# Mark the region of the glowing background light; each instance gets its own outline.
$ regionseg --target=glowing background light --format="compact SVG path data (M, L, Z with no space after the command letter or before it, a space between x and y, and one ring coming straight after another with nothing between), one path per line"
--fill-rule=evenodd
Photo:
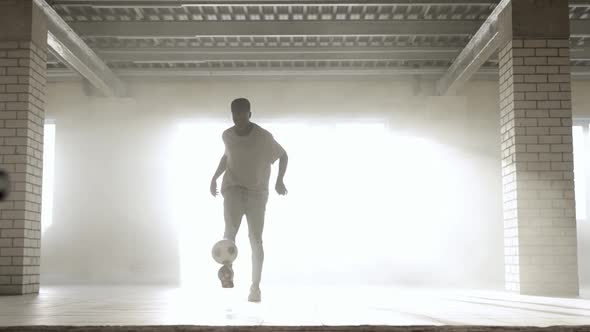
M54 172L55 164L55 139L56 125L50 122L45 124L44 128L43 159L43 172L42 195L42 200L41 223L42 231L44 231L52 225L53 221Z
M585 134L583 126L573 126L572 130L573 140L574 165L575 185L576 213L576 219L581 220L587 219L586 190L586 185L587 181L586 172L587 164L585 151L587 150L587 134Z
M279 164L273 166L264 234L265 254L264 281L271 283L385 283L395 280L413 281L422 279L404 271L405 267L415 270L447 269L449 264L464 259L459 252L464 243L478 240L458 237L475 221L466 219L464 205L468 192L465 185L474 174L464 167L467 159L458 150L421 138L393 133L383 122L347 122L331 123L317 122L259 123L263 127L270 130L287 151L290 158L285 182L289 191L287 197L280 197L273 191ZM219 122L186 122L178 126L170 165L172 217L178 232L182 284L186 286L219 282L216 278L217 265L210 256L211 247L223 234L223 198L209 195L210 180L224 151L221 134L228 124ZM250 250L245 216L237 240L239 255L234 265L237 283L247 284L250 280Z

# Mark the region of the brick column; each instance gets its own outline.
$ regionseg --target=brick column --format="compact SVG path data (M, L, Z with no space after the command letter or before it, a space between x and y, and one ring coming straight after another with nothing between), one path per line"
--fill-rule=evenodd
M7 201L0 203L0 295L13 295L35 293L39 290L41 192L42 176L42 156L46 70L47 30L44 16L31 0L0 0L0 167L9 173L12 181L10 194Z
M577 247L573 171L572 124L569 54L569 23L567 1L553 0L515 0L507 14L507 19L511 24L506 44L500 48L500 97L505 246L505 285L508 290L518 291L522 294L557 296L578 295Z

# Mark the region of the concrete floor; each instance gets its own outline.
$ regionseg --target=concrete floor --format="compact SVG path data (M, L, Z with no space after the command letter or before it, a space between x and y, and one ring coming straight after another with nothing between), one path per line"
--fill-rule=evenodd
M343 287L324 287L320 288L267 286L263 290L263 302L259 304L247 303L247 289L237 288L228 290L219 288L199 289L148 287L82 287L46 286L36 295L0 297L0 326L31 325L257 325L444 325L517 325L538 326L561 325L590 325L590 292L584 290L579 298L557 298L525 296L500 291L478 290L440 290L374 287L347 288Z

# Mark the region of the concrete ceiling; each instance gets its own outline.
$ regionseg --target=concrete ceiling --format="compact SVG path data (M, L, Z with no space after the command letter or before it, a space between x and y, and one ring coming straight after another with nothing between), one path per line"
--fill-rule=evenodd
M430 75L436 77L443 75L500 1L399 0L347 1L221 0L213 1L149 0L50 0L46 1L94 53L119 77L144 77L278 75ZM590 65L590 50L587 46L587 40L590 36L590 1L570 0L570 9L573 74L587 78ZM77 75L57 57L49 57L48 74L50 79L68 78ZM497 57L493 55L479 67L479 75L497 76Z

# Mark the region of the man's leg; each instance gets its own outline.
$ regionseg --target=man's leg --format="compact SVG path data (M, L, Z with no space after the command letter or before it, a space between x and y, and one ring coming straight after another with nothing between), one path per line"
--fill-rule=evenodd
M260 300L259 287L261 279L262 267L264 259L264 254L262 236L264 226L266 205L268 198L268 193L249 193L246 208L246 214L249 232L249 238L252 250L252 286L251 295L253 290L258 292L258 297L254 296L254 300Z
M236 236L238 232L241 222L243 216L245 212L244 199L242 191L240 188L229 188L223 193L224 199L224 214L225 224L224 239L228 239L235 242Z
M240 226L242 218L245 212L244 195L240 188L230 188L223 193L224 199L224 213L225 225L224 238L232 241L235 243L236 236ZM218 276L224 288L233 288L233 271L232 264L225 265L218 271Z

